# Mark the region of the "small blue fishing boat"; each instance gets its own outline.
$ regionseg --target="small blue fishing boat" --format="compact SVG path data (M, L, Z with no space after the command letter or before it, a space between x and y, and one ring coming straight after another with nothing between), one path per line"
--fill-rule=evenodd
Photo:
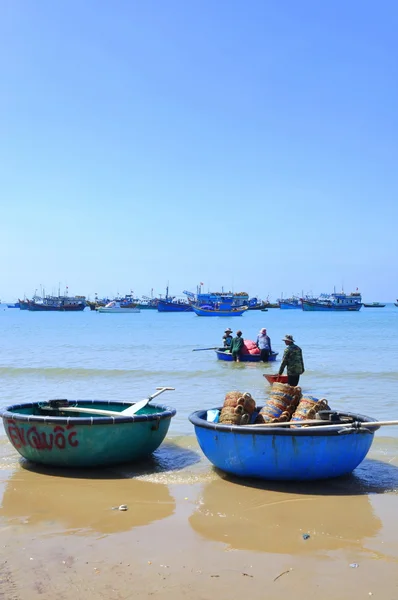
M15 303L7 304L7 307L10 308L20 308L20 303L18 302Z
M224 425L207 421L207 410L200 410L191 414L189 418L194 427L199 444L204 454L213 465L226 472L241 477L259 478L265 480L302 481L324 479L341 476L350 473L364 460L373 442L374 432L378 427L360 426L361 423L375 422L375 420L362 415L329 411L320 412L321 418L326 419L326 413L330 414L332 425L322 425L306 427L285 428L281 426L249 426ZM346 425L347 419L352 425Z
M241 354L239 358L241 362L260 362L260 354ZM220 350L216 350L217 359L222 361L233 362L233 358L231 353ZM277 356L278 356L278 352L272 352L268 358L268 362L275 361Z
M171 419L176 413L175 409L159 404L146 405L133 415L124 415L122 411L132 407L132 403L114 401L86 400L70 401L58 400L45 403L36 402L11 405L1 412L6 433L11 444L24 458L36 463L64 467L95 467L137 461L146 457L158 448L167 434Z
M248 310L247 306L243 307L239 307L234 308L228 307L229 308L206 306L202 306L192 305L193 311L199 316L220 317L241 316Z

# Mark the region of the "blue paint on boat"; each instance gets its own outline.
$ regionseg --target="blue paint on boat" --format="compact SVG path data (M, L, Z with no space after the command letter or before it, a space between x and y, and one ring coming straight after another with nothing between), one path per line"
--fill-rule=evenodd
M198 316L221 317L242 316L247 309L247 307L233 308L224 308L208 307L206 308L202 306L192 305L192 309Z
M302 309L301 301L302 300L294 298L290 298L292 299L286 299L284 300L282 299L278 301L279 307L281 309Z
M241 362L260 362L260 354L253 355L249 354L243 354L239 357ZM222 351L220 350L216 350L217 359L222 361L233 362L233 358L231 353ZM272 362L275 361L277 356L278 356L278 352L272 352L268 359L268 362Z
M157 306L157 310L160 312L192 312L192 306L186 302L179 302L164 300L159 300Z
M335 428L322 432L322 426L309 430L299 427L293 429L281 428L253 428L249 426L230 426L207 422L206 418L207 410L200 410L191 414L189 418L194 427L199 444L204 454L213 465L226 472L241 477L252 477L266 480L301 481L324 479L341 476L352 472L365 458L373 442L375 429L354 429L341 435L341 425L337 424ZM347 413L337 413L342 416L350 416L361 422L375 420L366 416Z
M96 467L137 461L148 456L159 447L166 435L172 418L176 413L175 409L159 404L150 404L131 416L92 416L82 413L62 412L62 408L51 410L44 408L42 403L36 402L12 405L0 412L6 433L12 445L24 458L36 463L65 467ZM73 401L71 405L80 407L115 411L120 412L129 407L132 403L112 401L90 400Z
M9 308L20 308L20 304L19 302L15 302L17 303L7 304L8 309Z

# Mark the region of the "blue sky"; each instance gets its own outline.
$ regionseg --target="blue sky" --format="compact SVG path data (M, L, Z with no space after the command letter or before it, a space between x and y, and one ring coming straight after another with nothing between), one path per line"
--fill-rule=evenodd
M6 0L0 4L0 190L1 196L0 255L2 259L0 298L10 300L43 286L50 292L68 284L71 293L105 295L133 290L138 294L163 293L168 282L174 295L204 282L206 288L244 290L264 298L303 292L326 292L342 285L347 292L359 287L366 300L393 300L397 297L398 87L398 3L386 0L378 5L365 0L322 2L318 0L252 1L119 0L49 1Z

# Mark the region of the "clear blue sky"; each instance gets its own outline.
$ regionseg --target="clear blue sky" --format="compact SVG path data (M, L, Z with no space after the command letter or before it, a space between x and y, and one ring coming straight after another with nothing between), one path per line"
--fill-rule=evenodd
M224 288L272 298L298 291L326 292L343 285L347 292L359 287L366 300L394 300L398 295L397 271L398 241L398 2L392 1L343 0L323 1L145 0L67 0L4 0L0 6L0 181L1 203L0 254L2 262L0 298L10 300L43 286L50 292L67 284L71 293L103 295L133 290L138 294L163 293L168 280L171 293L178 294L202 281L210 290Z

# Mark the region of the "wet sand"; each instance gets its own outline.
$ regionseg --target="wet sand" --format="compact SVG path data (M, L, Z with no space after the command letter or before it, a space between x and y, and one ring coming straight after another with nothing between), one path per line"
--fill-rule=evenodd
M351 477L305 485L263 484L226 478L203 461L192 438L188 448L168 442L157 455L139 468L124 467L99 471L72 471L41 469L23 462L6 441L1 443L1 497L0 520L2 552L0 562L0 598L15 600L129 599L152 596L164 598L221 599L246 597L254 600L268 598L339 598L377 598L392 600L398 599L398 527L397 514L398 464L394 456L383 462L368 459ZM128 511L114 510L121 504L127 504Z

